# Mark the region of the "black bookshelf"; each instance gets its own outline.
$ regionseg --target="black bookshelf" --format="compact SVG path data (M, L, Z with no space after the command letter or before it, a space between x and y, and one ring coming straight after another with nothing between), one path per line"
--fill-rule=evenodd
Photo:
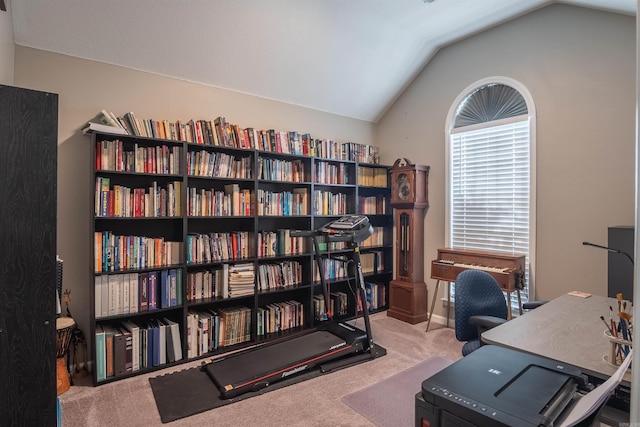
M314 277L315 263L311 241L291 239L286 230L314 230L343 215L365 212L376 230L377 241L361 246L361 255L373 264L365 273L365 280L376 285L376 305L369 312L386 310L388 303L388 284L392 277L392 218L389 204L388 166L304 155L201 144L137 136L92 133L92 190L91 209L93 241L91 259L101 261L90 266L91 290L90 312L92 359L97 362L97 354L103 350L96 337L105 327L117 327L127 320L144 327L160 320L178 323L182 360L170 360L169 354L161 363L149 362L151 356L138 354L138 370L130 369L109 375L94 368L93 381L97 385L196 359L218 354L264 342L286 339L313 329L322 320L315 315L314 297L322 291ZM96 238L111 238L151 238L170 243L171 258L155 266L131 265L130 256L113 268L104 264ZM131 294L136 282L154 274L181 277L182 286L164 303L157 303L154 310L140 311L140 299L133 313ZM346 310L336 317L342 320L358 317L354 270L350 266L345 279L330 281L332 292L346 294ZM243 286L218 287L217 293L205 291L213 280L219 283L225 271L252 266L255 276L252 288L246 295ZM129 278L129 306L120 312L105 312L104 298L127 298L108 295L109 280L128 282L120 276ZM206 334L193 332L209 319L213 310L224 314L224 325L218 325L218 340L203 345L199 340ZM148 193L162 191L159 208L155 202L157 216L141 216L134 194L140 195L141 189ZM127 167L136 156L126 152L174 153L164 161L148 162L147 169ZM98 188L106 182L110 192L116 185L125 196L106 204ZM102 162L114 155L118 170L102 170ZM340 257L341 251L327 246L322 256ZM235 330L223 335L230 322L234 322ZM98 163L98 148L106 153ZM223 251L230 246L235 257ZM211 324L209 334L215 334L215 326ZM117 257L123 258L123 250L119 249ZM367 175L377 176L377 182Z

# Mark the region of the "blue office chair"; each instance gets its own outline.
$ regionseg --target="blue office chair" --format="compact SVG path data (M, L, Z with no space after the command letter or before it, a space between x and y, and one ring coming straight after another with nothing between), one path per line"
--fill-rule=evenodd
M482 345L480 338L482 332L505 322L508 316L507 302L503 293L496 280L487 272L479 270L465 270L457 276L455 283L455 331L456 337L459 341L466 342L461 350L464 357Z

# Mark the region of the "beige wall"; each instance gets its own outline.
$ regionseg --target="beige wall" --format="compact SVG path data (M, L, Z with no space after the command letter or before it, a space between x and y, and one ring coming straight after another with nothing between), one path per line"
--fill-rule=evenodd
M9 85L14 85L14 44L13 27L10 2L5 2L8 11L0 11L0 84Z
M415 163L430 165L430 208L425 219L425 264L436 258L438 248L445 245L445 123L447 114L457 96L472 83L491 76L504 76L522 83L532 95L537 111L537 247L535 273L538 299L550 299L570 290L579 289L596 294L607 295L607 251L582 246L582 240L607 245L607 226L634 225L635 73L635 21L633 17L556 4L442 49L433 59L380 121L376 133L376 144L383 146L382 155L384 161L398 157L407 157ZM436 283L427 277L430 293Z
M71 290L71 313L85 332L89 331L87 303L91 284L91 263L89 258L92 209L90 203L92 184L90 151L90 137L80 135L79 128L102 109L121 115L132 110L139 118L180 120L197 119L212 119L218 116L225 116L227 121L248 127L309 132L315 137L372 144L374 124L255 97L95 62L24 47L16 46L16 85L59 94L58 207L58 253L64 261L64 287Z
M307 131L318 137L381 145L383 163L391 164L397 157L406 157L416 163L430 165L430 208L425 219L425 262L428 266L444 243L445 209L445 117L456 97L473 82L492 76L503 76L517 80L528 88L537 107L537 245L535 277L538 298L550 299L569 290L578 289L606 295L606 252L581 246L583 240L606 244L608 226L634 224L635 18L556 4L440 50L377 125L250 96L19 46L15 48L15 85L58 93L60 97L58 191L58 250L65 262L65 287L72 290L71 310L83 329L88 332L87 303L90 275L90 195L89 138L78 134L79 127L102 108L120 114L133 110L138 116L165 119L213 118L220 115L242 126ZM426 277L431 293L435 282Z

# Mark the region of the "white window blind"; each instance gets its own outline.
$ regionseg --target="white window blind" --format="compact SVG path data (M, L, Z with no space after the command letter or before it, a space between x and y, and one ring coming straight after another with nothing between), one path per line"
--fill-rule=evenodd
M452 248L485 250L499 252L525 254L529 254L530 200L530 127L528 115L454 129L451 133L450 160L450 244ZM528 300L528 287L521 294L524 301ZM528 270L525 279L528 284Z

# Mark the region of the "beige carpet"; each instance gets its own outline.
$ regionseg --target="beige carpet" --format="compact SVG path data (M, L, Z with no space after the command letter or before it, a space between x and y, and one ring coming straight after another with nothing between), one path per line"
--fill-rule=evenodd
M411 325L389 317L383 312L370 317L374 340L386 348L388 354L381 358L303 382L229 405L166 424L161 423L148 379L155 376L198 365L198 361L96 387L88 385L76 385L61 396L64 427L81 427L154 426L198 426L233 427L257 423L267 426L373 426L368 419L341 402L342 397L392 376L430 357L440 357L454 361L460 358L462 344L456 341L453 330L432 325L432 329L425 334L426 323ZM361 319L355 326L363 327Z

